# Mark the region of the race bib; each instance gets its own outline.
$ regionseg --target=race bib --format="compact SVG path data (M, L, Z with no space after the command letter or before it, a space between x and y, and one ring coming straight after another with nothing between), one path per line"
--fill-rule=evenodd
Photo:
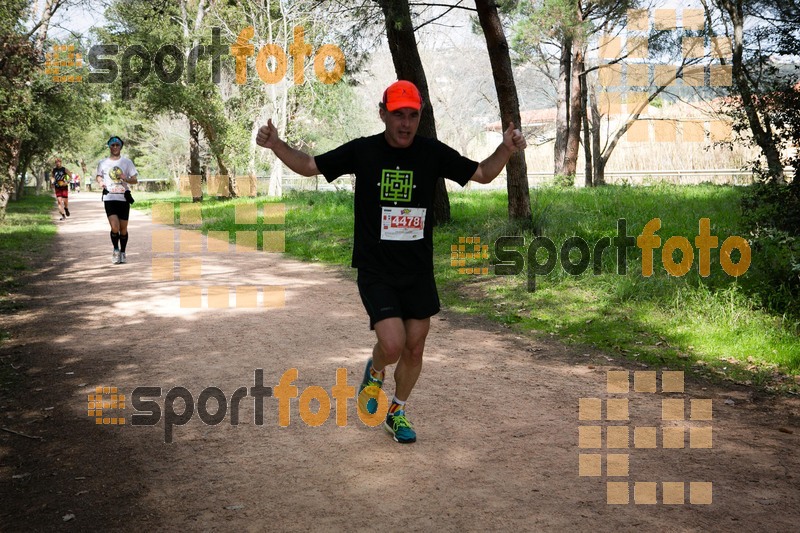
M382 207L381 234L381 240L408 241L423 240L426 211L427 208Z

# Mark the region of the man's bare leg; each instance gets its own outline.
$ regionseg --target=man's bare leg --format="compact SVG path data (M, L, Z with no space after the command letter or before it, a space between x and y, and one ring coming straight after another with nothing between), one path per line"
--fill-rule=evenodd
M374 325L378 341L373 349L373 368L377 371L383 371L387 365L397 364L394 375L396 383L396 397L403 401L407 400L421 372L423 354L425 342L430 326L430 318L420 320L414 319L403 319L393 317L380 321Z
M422 320L408 319L404 321L406 336L406 343L399 361L395 369L394 376L396 384L395 391L395 398L405 402L409 397L421 373L424 348L426 339L430 328L430 317Z
M395 392L384 427L391 433L396 441L402 443L411 443L416 441L416 434L405 416L405 402L409 397L420 375L422 367L422 359L425 342L430 326L430 318L424 320L391 318L375 323L375 329L378 340L373 350L373 369L384 370L387 365L397 363L394 374L395 380Z

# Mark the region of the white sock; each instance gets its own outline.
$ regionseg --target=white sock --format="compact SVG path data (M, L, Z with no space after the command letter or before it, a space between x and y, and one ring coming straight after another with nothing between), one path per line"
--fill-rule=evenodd
M398 397L394 396L392 400L392 404L398 404L400 408L396 410L404 410L404 407L406 403L406 401L402 401L396 398Z
M370 367L370 374L372 378L381 379L381 381L384 377L384 372L382 371L377 371L374 367Z

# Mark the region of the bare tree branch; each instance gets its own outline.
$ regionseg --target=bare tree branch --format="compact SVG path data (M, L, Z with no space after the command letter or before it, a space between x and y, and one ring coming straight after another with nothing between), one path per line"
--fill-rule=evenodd
M456 5L430 4L410 4L414 6L437 7L448 7L444 12L430 20L426 21L419 25L414 28L415 32L427 25L433 23L438 20L444 17L448 14L455 9L462 9L470 11L475 11L475 9L463 7L459 4L462 4L463 0L459 0ZM454 26L441 25L448 27L452 27Z
M409 5L413 7L419 6L426 7L444 7L448 8L448 12L454 9L459 9L474 12L478 11L474 8L467 7L462 5L463 0L459 0L456 5L443 4L433 3L413 3Z

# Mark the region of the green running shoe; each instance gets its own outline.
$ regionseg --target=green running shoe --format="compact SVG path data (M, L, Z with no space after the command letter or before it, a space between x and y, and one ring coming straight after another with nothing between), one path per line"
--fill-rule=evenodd
M371 414L376 414L378 407L378 396L384 380L373 378L370 371L372 367L372 359L370 358L366 365L362 382L359 388L358 401L358 407L364 412Z
M416 434L411 424L406 418L404 410L399 410L392 414L388 414L385 422L384 427L393 437L396 442L401 443L414 443L416 440Z

